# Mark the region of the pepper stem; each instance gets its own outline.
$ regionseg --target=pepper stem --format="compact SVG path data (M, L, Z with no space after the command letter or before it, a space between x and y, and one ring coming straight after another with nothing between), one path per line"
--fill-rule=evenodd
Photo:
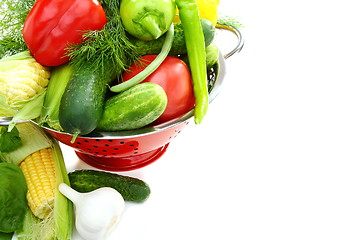
M153 17L155 16L148 14L150 15L148 15L141 19L140 24L143 28L146 31L155 39L159 38L162 34L162 32L158 25L157 20L156 22L156 17Z

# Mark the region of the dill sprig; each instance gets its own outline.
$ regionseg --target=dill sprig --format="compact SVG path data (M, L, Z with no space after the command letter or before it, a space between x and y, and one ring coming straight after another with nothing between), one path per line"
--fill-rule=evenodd
M217 23L221 25L222 25L238 28L243 27L243 26L240 22L236 17L224 15L220 15Z
M100 0L106 14L108 21L104 27L101 30L84 32L83 36L83 40L80 44L68 46L67 53L71 60L70 62L76 68L88 67L103 74L110 74L114 76L119 76L122 71L126 70L130 63L140 56L135 55L135 47L129 40L121 22L120 13L120 0Z
M23 39L22 34L22 30L24 22L35 1L36 0L2 0L0 4L0 58L20 52L27 49L27 47Z

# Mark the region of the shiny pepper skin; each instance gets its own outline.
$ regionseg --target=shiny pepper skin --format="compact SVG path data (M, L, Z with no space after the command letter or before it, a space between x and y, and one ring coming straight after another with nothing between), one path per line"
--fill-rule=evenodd
M41 64L47 66L55 66L60 65L69 61L69 57L66 56L67 47L71 44L77 44L81 42L84 31L93 30L100 30L107 21L105 13L100 3L96 0L37 0L28 15L25 21L23 31L23 36L24 40L34 58Z

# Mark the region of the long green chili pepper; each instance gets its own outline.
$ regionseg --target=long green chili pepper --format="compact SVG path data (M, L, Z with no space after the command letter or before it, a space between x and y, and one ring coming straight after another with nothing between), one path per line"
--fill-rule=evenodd
M207 111L208 107L208 96L207 81L206 62L206 58L205 43L200 20L198 9L197 5L195 0L176 0L176 4L179 10L179 14L181 22L183 27L185 39L186 46L190 67L192 77L195 100L194 119L196 124L199 124L203 119Z
M171 25L166 34L165 40L160 53L159 54L145 69L133 77L129 80L121 83L110 88L111 92L120 92L124 91L141 82L142 81L158 68L159 66L164 60L167 56L172 46L174 35L174 24L171 24Z

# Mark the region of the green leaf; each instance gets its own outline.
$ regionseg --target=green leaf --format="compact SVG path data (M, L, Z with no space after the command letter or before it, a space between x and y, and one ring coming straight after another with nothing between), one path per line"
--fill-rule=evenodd
M14 233L6 233L0 232L0 240L11 240L13 236Z
M13 232L22 229L23 225L23 221L26 211L28 207L26 197L27 190L27 186L26 181L21 168L11 163L0 163L0 206L2 206L0 209L0 232Z
M9 133L7 127L2 127L0 130L0 152L10 152L16 149L22 145L22 143L21 139L19 135L19 132L15 126Z

